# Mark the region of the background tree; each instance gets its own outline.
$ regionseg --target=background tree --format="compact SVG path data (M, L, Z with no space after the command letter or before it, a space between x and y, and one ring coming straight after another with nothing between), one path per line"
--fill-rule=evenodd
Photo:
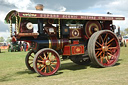
M0 42L4 42L6 40L2 37L0 37Z
M128 33L128 28L127 28L124 30L127 35Z
M6 40L7 43L11 42L11 38L9 36Z
M127 34L123 31L120 31L122 36L126 35Z

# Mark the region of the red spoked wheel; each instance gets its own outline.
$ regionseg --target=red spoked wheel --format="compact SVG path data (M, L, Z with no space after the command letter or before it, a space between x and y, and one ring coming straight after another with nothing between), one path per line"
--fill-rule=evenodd
M26 63L27 68L33 72L35 72L35 71L33 67L33 61L35 54L36 53L32 50L30 50L26 56L25 61L25 65Z
M107 67L115 65L115 64L118 60L120 53L120 47L119 42L115 34L112 32L108 30L101 30L103 31L99 31L93 34L90 38L88 44L88 53L91 60L94 65L102 67Z
M54 50L49 48L45 48L43 49L42 49L36 53L35 57L33 61L33 65L36 72L41 75L45 76L49 76L55 74L58 70L60 66L60 59L59 54Z

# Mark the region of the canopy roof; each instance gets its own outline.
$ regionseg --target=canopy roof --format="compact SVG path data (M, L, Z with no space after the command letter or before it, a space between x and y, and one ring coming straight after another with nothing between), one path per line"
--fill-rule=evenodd
M8 24L9 20L10 19L15 20L13 19L15 15L16 16L23 18L44 18L59 19L71 19L86 20L125 20L125 17L120 15L103 14L96 14L82 13L67 12L62 12L48 11L31 10L23 10L25 11L21 10L12 10L6 15L5 20Z

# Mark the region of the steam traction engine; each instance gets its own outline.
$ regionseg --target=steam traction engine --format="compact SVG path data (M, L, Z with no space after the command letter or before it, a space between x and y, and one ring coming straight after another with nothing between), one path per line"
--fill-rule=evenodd
M113 32L115 26L112 24L112 20L124 20L125 18L121 16L107 15L109 14L103 15L90 15L83 13L78 13L56 12L48 12L36 10L34 11L29 11L11 10L7 15L5 19L6 23L10 23L10 30L11 36L15 36L15 38L19 41L25 41L30 43L31 45L32 50L30 50L26 56L25 62L28 69L32 71L35 71L41 75L47 76L52 75L57 72L60 66L60 56L61 54L63 59L68 58L76 64L85 65L91 62L92 62L93 65L103 67L107 67L115 65L115 64L118 60L120 53L120 47L119 42L116 36ZM15 27L15 29L13 29L13 24Z

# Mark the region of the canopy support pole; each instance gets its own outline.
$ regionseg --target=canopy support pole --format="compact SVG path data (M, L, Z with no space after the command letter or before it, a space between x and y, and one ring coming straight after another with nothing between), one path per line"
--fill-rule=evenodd
M58 27L59 34L59 38L61 38L61 34L60 27L60 19L58 19L59 29Z
M12 20L10 18L10 36L12 36Z
M18 23L18 17L16 15L16 34L20 33L19 32Z

